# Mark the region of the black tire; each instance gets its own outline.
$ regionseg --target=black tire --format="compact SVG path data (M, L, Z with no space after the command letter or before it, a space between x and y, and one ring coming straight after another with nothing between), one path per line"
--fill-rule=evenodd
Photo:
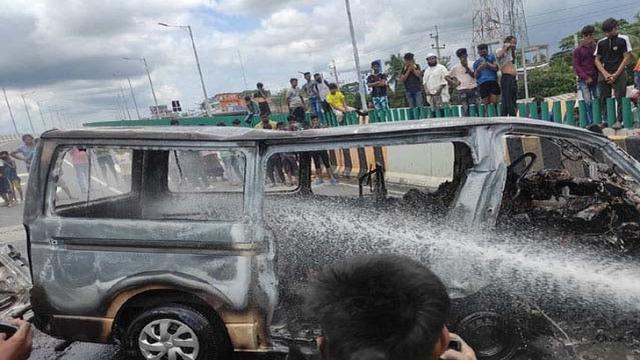
M484 289L477 293L468 297L454 300L452 304L452 317L449 321L449 327L460 336L474 349L478 360L511 360L525 345L526 326L523 320L526 315L516 299L498 290L490 288Z
M139 340L142 331L148 325L161 320L177 321L187 326L195 335L198 345L198 352L196 360L224 360L231 359L232 349L229 338L224 325L220 319L215 315L208 318L201 312L191 307L180 304L169 304L159 307L147 310L135 318L130 324L127 329L124 341L128 354L132 355L134 359L145 359L139 344Z

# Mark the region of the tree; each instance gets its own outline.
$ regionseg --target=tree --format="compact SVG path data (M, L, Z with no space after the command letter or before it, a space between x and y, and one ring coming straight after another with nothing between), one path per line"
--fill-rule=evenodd
M565 58L560 58L550 61L549 66L541 68L532 69L528 71L528 83L530 96L539 96L546 97L569 93L576 91L576 86L575 77L570 62L567 62ZM519 97L524 98L524 84L521 80L519 83Z
M395 91L401 75L402 70L404 66L404 62L403 57L399 54L392 54L389 60L385 61L387 78L387 82L391 89Z

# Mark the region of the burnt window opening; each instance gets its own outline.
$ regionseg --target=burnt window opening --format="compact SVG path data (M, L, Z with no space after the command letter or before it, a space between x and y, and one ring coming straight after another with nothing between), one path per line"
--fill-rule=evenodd
M640 188L634 180L618 167L597 147L571 140L539 137L507 136L505 140L507 151L505 158L508 168L498 225L503 228L526 230L534 227L543 228L550 233L556 233L567 241L582 241L594 246L625 252L638 252L640 248Z

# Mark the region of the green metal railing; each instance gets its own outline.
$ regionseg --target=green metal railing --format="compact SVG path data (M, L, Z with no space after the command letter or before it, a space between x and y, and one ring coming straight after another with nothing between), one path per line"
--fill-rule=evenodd
M574 99L563 102L559 101L538 103L534 102L524 102L518 103L518 116L521 117L584 127L588 126L587 105L583 100L579 100L576 112ZM383 110L369 110L368 123L377 123L438 118L461 117L462 107L458 105L451 105L436 109L431 107L407 108L395 108ZM199 125L214 126L223 123L227 126L231 126L234 121L238 119L243 127L255 127L260 121L260 117L255 115L247 119L245 115L236 115L218 115L211 117L181 118L176 119L180 125ZM600 124L605 121L612 128L616 123L616 99L608 98L604 104L593 100L592 109L593 124ZM629 98L622 98L621 103L622 127L628 129L640 127L640 112L638 108L634 108ZM147 120L113 121L83 124L87 126L169 126L172 119L149 119ZM320 120L329 126L358 125L359 121L357 114L353 112L344 114L343 122L339 123L334 113L326 112L320 116ZM478 105L469 106L469 117L490 117L501 116L500 104ZM288 113L273 113L269 116L271 121L288 123ZM310 123L311 113L306 113L306 121Z

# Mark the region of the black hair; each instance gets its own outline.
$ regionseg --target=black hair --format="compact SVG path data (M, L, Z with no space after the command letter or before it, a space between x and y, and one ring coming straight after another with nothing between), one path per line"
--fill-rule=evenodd
M333 83L330 83L328 86L330 90L333 89L338 89L338 88L337 84Z
M372 61L371 64L371 66L376 66L374 65L381 66L380 62L378 60L377 59L376 61Z
M25 134L23 135L22 136L22 140L24 141L27 137L31 137L33 139L35 138L30 134Z
M601 126L597 124L592 124L588 126L587 127L586 129L592 132L600 134L603 134L603 130Z
M312 75L315 76L313 77L320 76L322 75L320 73L316 73Z
M264 86L263 83L259 82L256 84L257 88L263 87Z
M0 151L0 156L5 155L9 155L8 151Z
M246 101L250 101L251 99L251 97L247 95L247 96L244 97L245 102Z
M218 126L226 126L226 124L225 123L221 121L222 122L219 122L215 125Z
M581 31L581 35L584 36L593 35L595 31L595 30L594 26L590 25L587 25L583 27Z
M613 18L607 18L602 24L602 31L605 32L609 32L618 27L618 21Z
M477 49L478 51L483 50L488 50L488 45L483 43L484 44L479 44L477 47Z
M512 35L510 35L506 37L505 38L503 42L511 42L511 41L516 39L516 37Z
M290 82L297 81L299 80L296 78L290 78Z
M319 119L318 115L312 114L310 118L311 120L318 119Z
M303 76L304 74L304 76L311 75L311 73L309 72L304 72Z
M457 57L465 56L468 55L467 50L466 48L461 48L457 50L456 51L455 53Z
M180 125L179 120L175 119L171 119L173 120L170 120L170 126L173 126Z
M432 354L444 326L450 307L450 300L445 287L438 277L424 265L406 256L385 254L379 255L361 256L326 267L312 284L308 302L311 313L316 315L326 338L325 354L331 360L346 360L355 359L355 354L365 352L372 355L371 359L380 359L379 354L383 354L387 360L423 360Z
M241 124L241 123L240 119L237 118L233 120L232 124L236 125Z
M414 54L409 52L404 54L404 60L413 60L414 58Z

